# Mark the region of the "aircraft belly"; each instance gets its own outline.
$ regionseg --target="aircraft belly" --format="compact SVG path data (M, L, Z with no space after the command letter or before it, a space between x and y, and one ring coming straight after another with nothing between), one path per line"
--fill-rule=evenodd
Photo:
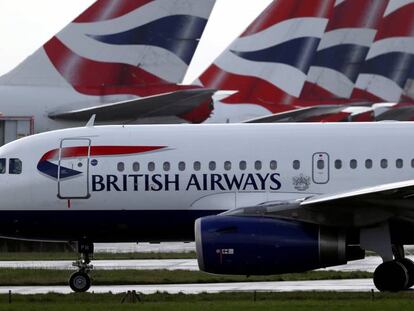
M171 241L192 241L194 237L194 223L197 218L218 214L222 211L210 210L201 210L197 211L191 210L121 210L79 211L27 211L0 211L0 236L19 239L69 241L74 241L85 238L94 242L148 242Z

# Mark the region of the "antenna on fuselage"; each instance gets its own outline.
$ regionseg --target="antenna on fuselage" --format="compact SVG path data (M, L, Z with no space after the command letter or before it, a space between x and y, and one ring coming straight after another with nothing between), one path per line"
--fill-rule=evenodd
M96 114L93 114L90 119L86 125L86 127L94 127L96 116Z

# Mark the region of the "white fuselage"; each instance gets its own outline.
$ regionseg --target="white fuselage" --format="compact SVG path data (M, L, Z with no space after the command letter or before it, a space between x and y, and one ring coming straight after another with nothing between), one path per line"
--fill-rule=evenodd
M239 207L253 206L272 201L290 201L320 194L331 194L394 182L414 179L414 147L409 143L414 137L414 123L363 123L358 124L311 124L195 125L111 126L78 128L45 133L21 139L0 148L0 159L6 159L8 166L0 178L4 180L0 187L0 215L16 212L44 213L51 212L66 217L80 213L87 213L98 221L103 213L124 213L133 212L135 218L147 213L157 212L158 217L178 212L190 219ZM22 174L10 174L10 159L20 159L22 163ZM65 175L69 170L75 171L75 175Z

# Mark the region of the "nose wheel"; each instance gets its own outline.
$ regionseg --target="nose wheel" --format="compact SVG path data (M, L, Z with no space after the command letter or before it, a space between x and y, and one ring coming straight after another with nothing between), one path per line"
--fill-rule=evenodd
M90 264L91 260L90 258L93 256L93 249L94 251L93 243L78 242L78 251L80 254L80 259L74 262L72 266L78 267L78 271L72 274L69 280L69 285L71 289L75 292L86 292L90 288L91 284L91 280L89 274L93 270L93 265Z
M85 292L89 289L91 285L91 281L89 276L88 274L84 272L79 271L72 274L69 280L69 284L71 289L75 292Z

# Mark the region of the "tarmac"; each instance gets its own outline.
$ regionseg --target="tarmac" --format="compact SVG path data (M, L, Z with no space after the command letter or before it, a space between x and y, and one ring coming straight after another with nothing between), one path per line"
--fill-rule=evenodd
M352 279L348 280L295 281L273 282L254 282L195 284L139 285L92 286L89 292L100 293L123 293L134 290L139 293L148 294L159 292L174 294L180 293L189 294L231 292L285 292L308 291L328 292L332 291L343 292L369 292L376 289L371 279ZM93 260L94 269L99 270L128 269L153 270L176 270L199 271L197 261L193 259L177 259L173 260ZM194 250L194 243L136 244L130 243L122 244L99 244L95 246L95 252L102 252L125 253L132 252L190 252ZM0 268L54 269L60 270L77 269L72 266L72 261L0 261ZM0 294L6 294L10 292L21 295L54 293L67 294L73 293L68 286L6 286L0 288ZM364 271L373 272L381 262L381 257L369 256L362 260L350 262L346 265L326 268L319 270L342 271ZM413 261L414 256L409 256Z
M354 279L352 280L309 281L303 281L263 282L224 283L200 284L140 285L104 286L92 286L89 292L94 293L112 293L116 294L123 293L134 290L138 293L147 294L152 294L158 292L173 294L181 293L186 294L214 293L227 292L288 292L307 291L330 292L334 291L341 292L369 292L372 290L376 291L375 287L371 279ZM10 291L14 294L28 295L52 293L67 294L73 293L68 286L13 286L11 287L0 287L0 294L6 294Z
M143 270L178 270L197 271L199 270L197 260L193 259L175 259L171 260L93 260L92 263L95 270L128 270L132 269ZM0 268L13 268L36 269L71 270L69 269L77 269L71 265L73 261L0 261ZM343 265L321 269L319 270L340 271L361 271L374 272L377 266L382 262L380 257L370 256L362 260L349 262L347 265ZM414 260L414 256L409 256L412 260Z

